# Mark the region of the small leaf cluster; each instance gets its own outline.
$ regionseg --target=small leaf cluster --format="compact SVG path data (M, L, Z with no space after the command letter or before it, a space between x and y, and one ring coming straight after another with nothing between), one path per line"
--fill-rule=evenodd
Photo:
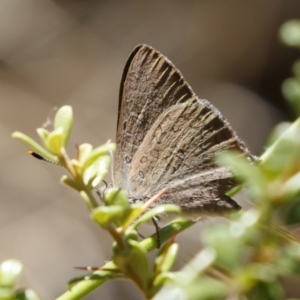
M218 156L218 164L230 166L240 181L246 183L249 196L252 200L254 206L246 212L242 212L232 216L232 222L225 224L217 224L205 229L200 236L203 248L183 269L173 274L173 279L153 298L157 300L164 299L169 294L168 299L191 299L204 300L213 299L217 300L226 299L267 299L278 300L285 299L286 292L281 279L292 277L300 280L300 242L293 234L290 224L300 224L300 213L296 208L300 203L300 181L298 180L300 172L300 117L280 137L261 157L258 166L251 164L243 157L238 157L236 153L224 153ZM169 296L174 294L176 290L174 297Z
M178 272L174 272L174 277L155 295L154 300L168 299L213 300L230 299L266 299L279 300L288 298L288 292L283 284L283 279L292 278L300 283L300 243L294 232L295 227L299 227L300 219L300 117L293 122L285 122L277 125L271 134L267 143L267 149L258 161L257 165L251 164L244 158L233 153L224 153L218 156L217 163L230 167L236 175L237 179L246 184L249 197L252 201L253 205L251 209L233 216L231 224L217 224L204 230L201 235L202 249L191 261ZM286 79L282 87L283 93L296 116L300 116L300 60L293 64L294 77ZM300 48L300 20L292 20L284 23L280 31L280 38L285 44Z
M36 129L42 144L42 146L23 133L15 132L12 136L21 140L32 148L36 152L35 156L44 160L49 160L65 168L69 174L62 177L61 182L79 193L89 209L92 220L113 237L113 247L112 261L92 273L74 279L69 282L68 291L57 299L79 299L101 284L108 280L116 278L125 278L133 280L149 300L159 290L170 276L170 271L176 256L178 245L170 238L185 228L191 225L190 221L179 220L171 224L163 230L158 240L158 233L140 243L139 240L138 229L140 225L150 221L158 215L170 213L180 213L180 207L168 204L152 207L155 202L166 192L167 187L152 198L145 202L130 204L127 194L122 189L115 187L98 188L108 171L110 160L110 153L115 150L115 144L110 142L93 149L92 145L85 143L77 147L77 156L71 160L65 150L71 133L73 121L73 114L71 106L63 106L56 113L53 130L49 131L44 128ZM169 240L158 252L153 264L150 263L146 253L167 240ZM98 190L101 202L101 206L97 200L94 190Z
M286 79L283 83L282 90L283 94L290 105L292 111L296 116L300 116L300 60L296 60L293 64L292 69L294 76ZM298 48L300 48L300 20L290 20L286 22L282 25L280 29L279 36L282 42L286 45Z
M0 300L38 300L40 299L36 293L36 292L31 289L16 289L15 287L23 267L21 262L16 260L5 260L0 265Z
M147 298L151 298L162 286L167 278L169 278L169 271L173 264L177 253L178 245L171 240L162 247L157 255L153 266L150 265L146 250L138 240L138 229L140 225L146 223L159 214L164 213L180 213L179 207L174 205L160 205L149 210L154 201L158 199L160 195L156 196L144 203L129 204L128 198L125 192L118 188L111 188L104 194L104 205L100 206L92 211L92 219L104 229L108 231L114 239L112 261L114 265L109 268L107 266L103 268L106 272L110 270L113 273L105 273L111 276L115 273L119 277L129 278L135 282ZM166 192L162 190L161 194Z
M71 106L63 106L56 113L54 121L54 127L52 131L49 131L44 128L38 128L37 132L40 138L42 146L26 135L20 132L13 132L12 137L17 138L24 142L33 150L46 159L62 166L68 171L68 175L64 175L60 181L79 192L82 197L85 201L89 209L93 209L99 206L91 192L96 187L102 182L108 171L110 162L110 152L115 150L115 144L109 141L105 144L97 148L93 149L92 145L85 143L78 146L76 158L70 159L66 151L66 146L72 130L73 120L73 112Z

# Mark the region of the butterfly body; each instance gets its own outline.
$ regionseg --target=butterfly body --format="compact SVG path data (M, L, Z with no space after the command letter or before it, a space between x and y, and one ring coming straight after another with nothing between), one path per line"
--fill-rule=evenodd
M213 160L216 153L231 149L237 149L251 160L255 159L222 115L210 102L198 98L178 70L167 58L151 47L144 45L136 46L125 67L121 83L117 135L117 149L113 174L115 186L120 186L128 192L131 202L144 201L154 195L163 188L168 186L168 190L158 203L171 203L179 205L185 214L200 215L222 214L231 210L239 209L239 204L225 195L235 184L232 173L228 168L216 166Z

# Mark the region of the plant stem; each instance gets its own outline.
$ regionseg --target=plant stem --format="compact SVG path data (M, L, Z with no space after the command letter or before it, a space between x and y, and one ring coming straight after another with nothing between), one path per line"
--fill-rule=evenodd
M103 277L103 272L109 272L106 270L114 270L118 268L114 264L111 260L102 267L105 271L102 270L96 271L92 274L98 275L102 275L103 278L95 280L82 281L75 285L71 290L66 292L55 300L76 300L80 299L91 292L98 287L110 279L111 279L111 276ZM170 238L194 224L192 220L177 219L170 223L160 230L160 238L162 243L166 241ZM155 233L141 242L140 244L146 252L149 252L157 247L157 234Z

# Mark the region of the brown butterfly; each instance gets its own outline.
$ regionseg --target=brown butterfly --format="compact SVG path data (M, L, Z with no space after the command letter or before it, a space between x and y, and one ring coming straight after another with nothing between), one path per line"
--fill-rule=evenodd
M113 176L115 186L121 187L128 192L131 202L145 201L165 187L169 187L167 192L158 203L171 203L180 206L184 214L192 217L213 214L221 215L232 210L236 210L241 207L225 194L236 185L232 171L225 167L216 166L213 159L216 153L231 149L238 150L252 161L255 159L224 117L209 101L198 98L175 66L164 56L154 49L146 45L139 45L132 52L125 66L120 88L117 133L117 151L115 157Z

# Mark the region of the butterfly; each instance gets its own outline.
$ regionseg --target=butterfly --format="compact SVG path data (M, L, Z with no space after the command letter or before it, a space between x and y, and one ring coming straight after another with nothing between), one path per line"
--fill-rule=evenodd
M170 203L180 206L184 215L195 217L203 215L220 215L241 208L236 202L225 194L236 185L233 172L228 168L215 165L214 158L217 153L232 149L239 151L251 161L256 159L239 138L228 122L216 108L207 100L199 99L185 80L178 69L163 55L148 45L138 45L130 55L124 69L120 87L118 117L116 142L118 147L114 159L113 180L115 186L121 187L127 191L131 203L145 201L168 185L168 190L157 204Z

